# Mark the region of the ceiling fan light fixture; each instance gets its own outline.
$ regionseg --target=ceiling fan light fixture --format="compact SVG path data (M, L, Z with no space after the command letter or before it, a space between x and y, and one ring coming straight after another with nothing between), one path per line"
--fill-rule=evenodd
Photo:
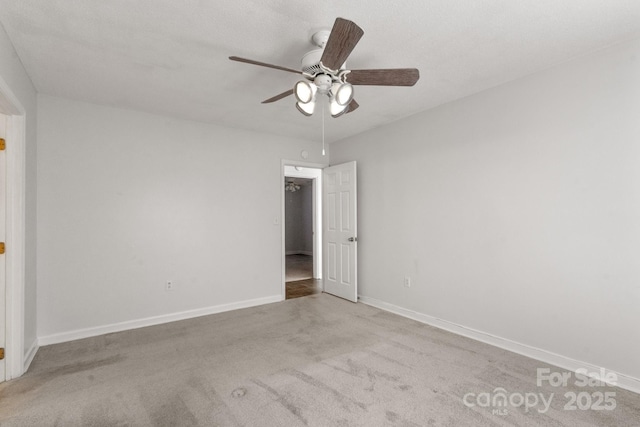
M347 112L348 110L348 105L350 104L344 105L340 105L333 97L330 102L330 113L333 118L336 118L341 116Z
M307 81L301 80L296 83L294 87L294 94L299 103L306 104L310 103L314 99L317 88L315 85Z
M302 187L293 181L288 181L285 185L285 191L294 192L295 192L301 189L301 188Z
M310 102L306 103L296 102L296 107L303 115L307 116L311 116L313 113L315 109L315 102Z
M341 83L337 89L334 93L334 98L337 103L342 106L345 106L349 104L353 98L354 93L352 84L346 83Z

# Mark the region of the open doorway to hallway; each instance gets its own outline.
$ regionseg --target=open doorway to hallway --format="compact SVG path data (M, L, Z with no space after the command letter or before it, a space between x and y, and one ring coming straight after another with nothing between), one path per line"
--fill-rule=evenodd
M286 166L284 181L284 243L285 253L285 298L288 299L311 295L322 291L321 274L321 251L320 233L315 231L321 229L319 212L320 196L320 182L321 170L307 168Z

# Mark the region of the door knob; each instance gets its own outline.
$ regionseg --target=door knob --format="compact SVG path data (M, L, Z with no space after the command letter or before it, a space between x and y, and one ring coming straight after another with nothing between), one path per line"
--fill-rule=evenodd
M357 237L352 237L348 238L348 241L351 242L357 242Z

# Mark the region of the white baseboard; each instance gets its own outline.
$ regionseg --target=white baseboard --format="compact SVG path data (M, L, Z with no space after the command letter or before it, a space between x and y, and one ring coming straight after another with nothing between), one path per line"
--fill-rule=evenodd
M31 345L26 353L25 352L23 367L23 373L26 373L36 354L39 348L39 340L35 339Z
M95 327L81 329L39 337L38 344L42 346L65 342L117 332L193 318L213 314L245 308L278 302L284 300L281 294L272 296L242 301L226 304L151 317Z
M640 394L640 379L616 372L605 367L600 367L551 352L483 332L428 315L407 309L372 298L364 296L359 296L359 302L432 326L491 345L544 362L574 372L580 369L585 369L589 372L598 372L603 368L608 372L614 373L617 377L616 386Z

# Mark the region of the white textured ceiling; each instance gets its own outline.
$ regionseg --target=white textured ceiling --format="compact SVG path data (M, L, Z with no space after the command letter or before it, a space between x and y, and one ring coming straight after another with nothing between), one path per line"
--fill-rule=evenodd
M298 78L290 73L229 61L230 54L298 69L301 56L312 47L308 38L318 29L331 27L337 15L356 22L365 32L348 61L348 69L417 67L422 75L415 87L356 86L357 111L337 119L327 118L327 140L334 141L535 72L596 49L640 36L640 0L387 0L351 1L247 0L0 0L0 18L38 92L74 99L306 139L320 140L320 114L307 119L296 110L292 97L265 106L259 102L291 88Z

